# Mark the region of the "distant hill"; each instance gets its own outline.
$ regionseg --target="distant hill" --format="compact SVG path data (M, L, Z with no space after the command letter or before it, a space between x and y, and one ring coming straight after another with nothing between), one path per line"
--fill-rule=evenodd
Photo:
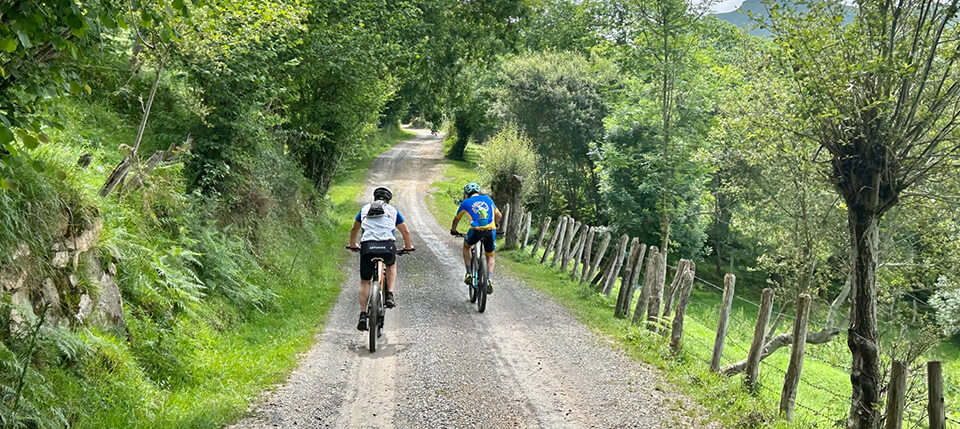
M771 34L768 30L756 28L756 20L750 18L751 13L755 17L764 18L768 16L767 10L762 0L745 0L738 9L730 12L714 14L714 16L722 20L726 21L739 27L747 29L750 34L758 36L768 36ZM846 21L850 21L854 12L854 8L848 8L849 12ZM805 6L796 4L792 6L800 10L807 10Z

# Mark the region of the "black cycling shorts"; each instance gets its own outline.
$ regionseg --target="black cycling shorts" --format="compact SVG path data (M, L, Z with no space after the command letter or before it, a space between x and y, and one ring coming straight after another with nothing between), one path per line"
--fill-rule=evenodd
M395 264L396 260L396 248L395 241L369 241L361 243L360 258L360 272L361 280L371 280L374 274L375 266L373 259L378 258L382 258L386 266L391 266Z
M471 229L468 232L464 240L466 244L472 246L482 241L483 249L488 255L494 253L495 249L496 230L484 230Z

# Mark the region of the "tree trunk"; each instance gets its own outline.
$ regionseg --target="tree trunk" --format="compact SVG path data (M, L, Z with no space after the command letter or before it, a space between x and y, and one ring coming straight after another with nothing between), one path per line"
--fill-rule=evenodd
M468 120L461 115L457 115L454 121L454 125L456 132L456 140L447 155L448 158L455 160L464 160L464 154L469 138L473 131Z
M880 419L880 388L882 379L879 368L879 354L876 309L876 274L878 262L879 218L873 211L862 206L848 206L848 223L851 248L851 283L852 301L847 343L852 355L851 375L852 393L850 416L848 422L848 427L856 429L875 429Z

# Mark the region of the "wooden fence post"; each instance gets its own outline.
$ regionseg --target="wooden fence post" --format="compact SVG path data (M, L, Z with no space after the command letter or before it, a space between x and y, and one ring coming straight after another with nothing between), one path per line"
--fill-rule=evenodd
M634 265L636 254L639 250L639 239L635 237L631 240L630 249L628 253L627 259L625 264L626 268L622 277L621 278L621 285L618 294L613 317L620 318L624 317L625 313L623 310L625 300L628 293L631 289L633 285L630 281L632 277L632 270L634 269Z
M606 231L602 239L600 246L594 256L592 265L588 273L586 282L592 282L594 277L596 273L599 268L611 239L611 235L609 231Z
M623 234L619 241L616 254L611 256L614 256L614 261L609 270L604 284L603 293L607 296L611 296L612 288L618 277L619 270L624 258L624 254L629 238L626 234Z
M942 361L930 361L927 363L928 387L928 417L930 429L945 429L945 413L943 389Z
M568 238L574 224L574 219L570 217L566 217L556 244L553 250L553 256L551 262L551 267L556 267L558 262L563 258L563 244Z
M890 383L888 388L886 414L884 429L901 429L905 403L906 385L908 373L908 369L904 363L899 361L893 361Z
M521 245L521 249L526 249L527 245L530 236L530 232L532 217L532 212L527 212L525 218L522 234L523 237Z
M558 218L556 228L555 228L548 245L544 248L544 253L540 261L541 264L545 264L550 254L553 247L554 247L563 227L565 224L565 217Z
M729 273L724 276L724 291L721 306L718 324L710 365L710 371L718 373L720 369L721 358L728 326L729 319L735 290L735 275Z
M503 234L501 235L504 240L504 247L507 248L507 241L509 234L509 228L511 209L510 204L506 202L502 215L502 220L501 224L497 226Z
M682 259L678 263L678 273L674 278L676 280L676 285L672 285L667 295L661 319L663 324L661 330L661 335L666 336L669 332L665 323L670 320L671 312L674 306L674 299L677 292L682 293L683 286L682 282L686 273L691 272L694 276L694 281L696 271L695 264L692 260ZM679 274L680 278L676 279ZM682 271L679 270L682 266Z
M582 264L580 276L580 284L584 283L588 272L590 268L592 253L594 239L597 228L591 227L589 231L588 235L586 239L586 247L584 251Z
M789 364L785 377L780 400L779 413L788 421L793 421L797 390L802 371L808 329L809 313L811 298L809 294L802 294L798 297L793 330L793 339Z
M586 225L584 226L577 243L572 260L573 264L570 273L570 277L572 280L576 280L578 276L578 268L580 265L582 256L586 243L586 239L592 230L592 228Z
M677 268L670 287L667 291L665 298L662 318L665 320L669 318L673 307L673 303L677 292L681 290L681 280L685 272L688 268L688 264L693 262L686 259L680 259L677 264Z
M573 228L567 235L564 242L563 251L561 261L561 265L560 270L565 272L569 264L574 249L570 248L573 242L573 239L579 231L582 225L582 222L577 221Z
M655 246L649 246L645 264L646 268L643 281L641 285L641 293L636 305L632 321L635 325L643 320L646 313L650 291L657 264L659 259L659 249Z
M634 265L636 254L639 249L639 239L635 237L630 241L629 250L627 254L627 258L624 263L624 268L621 273L621 284L629 284L630 277L632 276L632 272Z
M648 300L647 318L648 322L648 329L652 331L657 331L660 320L660 307L662 300L663 290L665 281L666 261L666 252L660 252L658 255L655 274L654 281L650 290L650 294Z
M772 311L774 292L772 288L765 288L762 292L761 303L752 342L749 350L745 374L745 382L750 390L755 390L757 387L759 372L758 372L763 345L763 341Z
M686 309L692 289L692 286L695 275L694 269L686 269L681 280L682 285L679 299L677 303L676 314L672 323L672 330L670 338L670 346L674 352L682 350L682 341L683 325Z
M544 221L539 232L531 253L531 257L535 257L537 252L541 246L546 233L550 226L552 220L550 216L547 216Z
M638 285L639 276L642 271L647 249L646 243L641 243L635 259L634 265L629 283L631 287L626 289L626 295L622 304L621 313L624 318L630 315L630 308L633 300L634 292Z
M515 248L519 248L519 246L524 220L526 214L523 209L522 205L518 204L512 211L514 212L509 223L505 225L506 229L505 248L511 249Z

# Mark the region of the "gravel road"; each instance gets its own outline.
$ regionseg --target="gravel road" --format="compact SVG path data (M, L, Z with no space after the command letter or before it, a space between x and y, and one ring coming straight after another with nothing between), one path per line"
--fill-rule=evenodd
M430 216L424 198L430 184L438 174L442 156L440 140L424 130L415 130L417 136L390 149L373 162L367 195L375 184L386 184L395 191L395 202L410 227L417 253L398 257L400 280L397 287L398 308L388 311L382 347L373 355L366 348L367 334L356 331L358 275L351 273L320 337L283 386L265 394L236 428L297 427L374 428L513 428L518 427L577 428L626 428L703 427L702 410L691 400L671 391L654 369L631 360L575 319L568 311L538 291L527 288L501 270L495 274L496 288L483 315L468 303L457 241ZM342 269L357 272L355 261Z

